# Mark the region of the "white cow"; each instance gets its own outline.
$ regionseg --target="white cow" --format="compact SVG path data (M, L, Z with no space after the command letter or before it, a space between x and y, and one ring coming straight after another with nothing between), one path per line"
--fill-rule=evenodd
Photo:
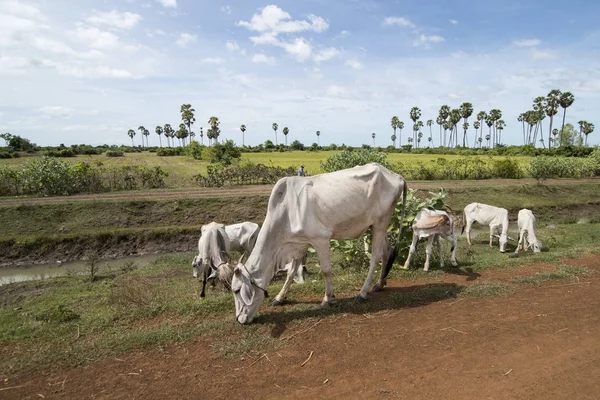
M260 229L259 225L253 222L246 221L246 222L239 223L225 226L225 231L229 240L229 249L232 251L237 251L244 254L243 255L246 259L252 251L256 242Z
M203 284L200 297L205 297L205 287L207 282L218 277L221 282L228 286L231 278L231 271L229 267L229 240L224 225L214 222L201 226L201 234L198 243L198 255L192 260L193 274L194 278L199 278L202 273Z
M240 263L235 269L232 284L236 309L236 320L242 324L251 322L257 313L264 298L267 294L265 288L271 281L278 266L291 257L293 261L292 273L297 269L300 259L310 246L316 250L326 285L323 305L329 304L334 299L331 274L330 239L357 239L370 227L372 232L372 256L368 275L356 301L365 301L376 266L382 260L382 269L378 285L372 290L379 290L384 287L387 275L397 254L397 246L392 250L387 238L387 228L399 199L403 196L402 219L404 214L407 187L404 178L378 164L372 163L365 165L312 177L288 177L280 179L274 187L269 199L267 214L253 251L245 264ZM285 284L273 303L280 304L284 301L292 281L289 272Z
M457 244L457 240L454 231L454 217L441 210L430 210L425 208L420 210L412 224L413 238L409 253L403 268L408 270L411 257L415 251L417 242L421 238L427 238L426 259L424 267L424 271L428 271L430 264L430 256L433 240L437 238L437 242L440 256L440 262L442 269L444 266L444 261L442 253L442 247L441 238L443 238L452 244L451 251L451 262L452 266L457 266L455 255Z
M471 228L473 223L476 222L482 225L489 225L490 229L490 239L489 246L493 247L492 243L493 237L497 235L496 231L500 231L499 241L500 247L500 252L505 252L506 245L508 238L508 229L509 225L508 212L506 209L479 203L471 203L464 208L464 216L466 227L466 234L468 245L472 246L470 235ZM461 233L465 231L465 227L464 225Z
M527 209L521 209L518 214L519 241L515 252L517 254L522 244L523 251L530 247L536 253L541 251L542 244L536 237L535 228L536 230L536 219L531 210Z

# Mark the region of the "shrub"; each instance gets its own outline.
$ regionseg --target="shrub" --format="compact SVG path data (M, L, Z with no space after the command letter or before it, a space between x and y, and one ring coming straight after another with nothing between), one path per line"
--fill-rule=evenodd
M49 157L76 157L77 154L70 148L66 149L56 150L50 150L45 152L45 155Z
M201 160L202 158L202 153L203 149L207 146L200 145L197 141L192 141L191 143L187 145L184 149L184 155L192 157L197 160Z
M540 182L552 178L583 178L597 176L600 168L598 163L594 157L580 158L554 157L549 157L544 156L534 158L530 163L528 170L531 176Z
M110 150L105 153L107 157L123 157L124 155L125 154L121 151L116 151Z
M20 154L16 152L14 152L0 151L0 159L3 159L16 158L20 157Z
M53 307L48 309L44 311L39 315L35 318L39 321L50 322L67 322L81 318L80 315L76 313L62 304Z
M177 148L162 148L160 149L156 152L157 156L179 156L183 154L183 148L179 147L175 147Z
M216 143L212 146L203 148L202 151L202 159L209 162L214 163L220 163L224 165L230 165L235 159L239 159L241 155L239 148L237 148L232 140L227 140L224 144Z
M387 167L390 165L386 161L387 155L384 153L376 150L368 149L362 149L354 150L346 149L329 157L325 162L321 162L321 170L324 172L331 172L349 168L370 163L378 163Z
M218 187L228 185L272 184L286 176L294 176L296 171L294 167L283 168L279 167L268 166L261 164L255 164L249 161L240 164L226 167L222 165L212 165L208 166L208 171L206 175L201 174L194 176L195 181L201 186L210 187Z

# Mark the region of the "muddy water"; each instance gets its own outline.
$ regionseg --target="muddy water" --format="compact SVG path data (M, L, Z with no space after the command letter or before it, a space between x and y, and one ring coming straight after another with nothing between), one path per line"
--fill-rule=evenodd
M57 264L59 263L46 264L24 265L18 267L4 268L0 268L0 285L16 282L41 279L76 274L89 274L89 268L87 261L81 260ZM149 255L133 256L114 259L100 260L98 263L99 273L118 269L132 262L138 266L142 266L146 265L160 257L166 254L151 254Z

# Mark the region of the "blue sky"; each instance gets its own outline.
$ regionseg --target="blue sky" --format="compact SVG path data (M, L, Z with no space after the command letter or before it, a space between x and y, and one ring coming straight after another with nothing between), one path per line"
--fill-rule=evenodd
M586 119L600 128L600 31L596 18L600 13L600 3L588 1L522 0L493 1L439 0L404 1L320 0L261 2L254 1L130 0L0 0L0 130L24 136L41 145L85 143L128 144L127 130L143 125L153 132L155 125L180 124L179 106L190 102L196 111L195 132L214 114L221 119L222 137L241 143L240 124L247 124L246 144L257 144L273 138L272 123L291 129L287 141L299 140L308 144L316 141L315 130L321 130L321 144L340 143L355 145L372 142L370 132L377 132L377 145L391 144L390 118L396 114L408 127L410 107L420 106L424 120L435 119L442 103L455 107L466 101L472 102L476 112L499 107L507 124L502 137L508 143L521 144L521 126L516 120L518 114L530 109L533 98L556 88L574 93L576 101L567 111L567 123ZM589 137L590 144L600 143L598 131ZM158 137L152 133L150 143L158 144Z

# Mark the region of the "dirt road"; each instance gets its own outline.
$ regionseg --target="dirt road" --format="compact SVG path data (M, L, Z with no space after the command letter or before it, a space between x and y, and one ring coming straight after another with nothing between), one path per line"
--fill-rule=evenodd
M469 298L453 298L413 308L395 308L371 314L342 314L304 324L290 333L283 326L272 335L284 337L305 331L284 342L283 347L254 358L223 360L213 351L208 339L171 347L161 351L147 351L101 361L84 368L41 372L11 378L0 384L0 397L7 399L232 399L321 399L435 399L597 399L600 392L600 289L600 255L571 260L569 264L587 267L595 273L576 282L557 281L539 286L519 286L516 293L507 297ZM384 292L373 295L370 302L394 292L407 292L420 285L433 284L451 291L453 287L485 281L510 281L516 271L484 271L479 275L446 275L443 282L396 281ZM535 264L518 271L521 276L557 266Z
M270 195L273 185L254 185L237 187L215 188L180 189L167 190L136 191L65 196L47 197L32 197L0 198L0 206L5 205L25 204L54 203L78 201L111 200L158 199L172 199L206 197ZM409 182L409 187L415 189L434 189L442 187L447 188L454 188L488 186L494 187L501 186L535 184L537 180L529 179L512 180L508 179L494 179L496 180L463 181ZM551 179L546 181L547 184L575 184L587 182L600 182L600 179L591 179Z

